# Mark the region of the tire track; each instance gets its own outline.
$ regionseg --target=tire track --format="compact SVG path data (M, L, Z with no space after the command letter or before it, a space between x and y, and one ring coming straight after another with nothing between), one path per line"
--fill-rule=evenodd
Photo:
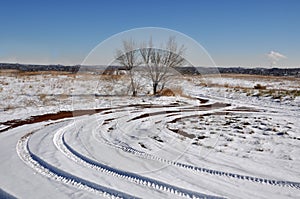
M30 152L28 143L31 133L19 139L17 146L17 151L20 158L27 164L40 173L52 179L69 185L105 196L114 198L130 198L134 197L121 192L104 187L77 177L56 168L44 161L42 159ZM113 148L132 154L141 158L154 160L194 172L204 173L209 175L225 177L274 186L295 188L296 189L300 189L300 182L267 179L258 177L244 175L228 172L220 171L169 160L132 148L128 144L118 140L111 142L110 140L93 133L97 140L104 143ZM189 192L189 190L176 191L175 189L171 189L169 184L162 184L163 182L158 181L154 183L151 179L143 179L143 176L131 176L131 173L126 172L114 169L115 168L105 168L105 165L90 159L77 152L68 145L65 141L64 136L62 136L62 144L61 146L66 148L66 150L79 159L74 160L81 164L87 164L86 166L109 174L113 176L123 178L134 183L150 187L151 188L168 192L183 196L197 198L196 196ZM23 121L12 124L8 128L13 128L21 125L41 122L41 121L50 119L48 117L38 118L38 117L34 120ZM128 107L145 108L144 105L133 106L122 106L111 108L97 110L98 112L116 110ZM66 115L62 113L58 119L56 115L51 115L51 119L58 120L63 118L74 117L73 112ZM93 109L93 113L88 111L83 111L78 115L91 115L96 112ZM202 198L206 197L211 198L216 196L198 195ZM184 112L192 112L192 110L181 110ZM152 105L148 108L162 108L160 107L154 107ZM147 117L152 117L151 112ZM102 171L100 166L104 166ZM136 120L140 118L132 118ZM72 159L70 154L68 157ZM174 106L172 106L178 108L180 107Z
M300 189L300 183L298 182L287 181L281 180L276 180L257 177L239 174L228 172L221 171L205 168L174 161L169 160L161 158L133 148L129 146L125 143L119 140L117 140L113 143L111 142L107 139L103 137L100 137L100 135L93 133L94 137L99 141L108 145L116 149L118 149L128 153L130 153L141 158L152 160L154 160L184 169L195 172L210 174L211 175L227 177L232 178L249 181L256 183L258 183L276 186L287 187L293 188Z
M0 198L7 199L18 199L16 197L8 193L0 188Z
M31 132L22 137L18 142L16 147L17 153L21 160L36 171L41 174L53 180L58 181L76 188L91 192L109 198L137 198L137 197L130 195L126 193L111 189L83 179L61 170L51 165L40 158L36 155L31 152L29 148L29 142L30 136L35 132Z
M133 173L117 169L103 164L95 161L86 157L79 153L66 143L64 136L64 130L71 126L69 125L59 130L54 136L53 141L56 147L69 158L75 162L80 164L86 167L111 175L115 177L121 178L137 184L161 191L163 191L177 195L189 198L200 198L217 199L222 197L208 195L188 190L168 184L151 178L146 177Z

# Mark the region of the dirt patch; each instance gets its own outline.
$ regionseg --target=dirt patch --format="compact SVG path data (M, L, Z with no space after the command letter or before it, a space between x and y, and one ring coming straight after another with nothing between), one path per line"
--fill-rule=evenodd
M175 113L182 112L179 110L174 110L170 111L163 111L148 113L143 114L133 118L127 121L128 122L140 119L149 117L159 115L166 114Z
M206 103L210 100L207 99L199 98L195 98L200 101L201 104Z
M261 110L250 107L238 107L231 109L225 111L232 112L261 112Z
M0 130L0 133L5 131L9 129L24 125L29 124L37 123L45 121L53 120L57 120L67 118L75 117L76 116L89 115L101 112L109 109L105 108L104 109L86 110L66 111L62 111L57 113L53 113L42 115L33 116L27 119L23 120L13 120L1 123L0 124L0 125L4 125L9 127Z
M173 129L167 128L172 131L173 131L173 132L185 137L192 139L196 137L194 134L191 134L187 133L184 131L180 129Z
M173 107L177 107L181 105L178 103L172 103L170 104L164 105L148 104L134 104L128 105L128 107L132 107L145 108L164 108Z
M222 103L216 102L218 103L209 104L205 105L195 106L191 108L185 108L179 109L183 112L198 111L203 111L212 110L218 108L223 108L231 106L231 104L226 103Z
M45 121L53 120L57 120L67 118L78 117L76 116L90 115L106 111L105 113L107 114L112 112L112 110L121 109L130 107L145 108L158 108L171 107L175 107L179 105L176 103L173 104L166 105L162 106L160 105L146 104L136 104L126 105L109 108L90 109L86 110L65 111L61 111L56 113L50 113L42 115L39 115L33 116L23 120L12 120L1 123L0 124L1 125L7 126L1 129L0 128L0 133L13 128L24 125L29 124L37 123ZM170 113L174 113L171 111L163 111L165 112L160 111L162 112L153 113L153 115L159 114ZM141 118L147 116L147 114L143 114L146 116L141 116Z
M109 118L111 119L106 119L104 120L102 125L104 125L108 124L112 121L116 119L117 118Z

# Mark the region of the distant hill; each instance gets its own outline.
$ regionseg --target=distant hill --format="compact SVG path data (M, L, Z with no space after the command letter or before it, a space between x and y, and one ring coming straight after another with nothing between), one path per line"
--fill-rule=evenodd
M196 75L201 74L229 73L236 74L245 74L262 75L283 76L287 76L300 77L300 68L254 68L232 67L176 67L175 69L182 74ZM102 66L87 66L75 65L71 66L57 65L44 65L24 64L4 63L0 63L0 70L5 70L9 69L15 70L32 72L35 71L62 71L74 73L81 72L86 72L98 74L111 74L112 71L120 70L124 70L124 68L119 66L108 66L110 67Z

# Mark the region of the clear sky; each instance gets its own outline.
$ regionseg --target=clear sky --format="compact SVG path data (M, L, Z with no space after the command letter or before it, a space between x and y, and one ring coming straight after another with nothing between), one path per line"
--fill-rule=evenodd
M300 67L300 0L294 0L157 0L123 0L119 1L115 0L100 1L94 0L83 0L33 1L29 0L23 1L10 0L0 2L0 62L37 63L43 63L80 64L89 52L100 42L117 33L134 28L152 26L173 29L191 37L200 43L210 54L218 66L257 66L270 65L269 57L281 55L275 63L279 66L289 66Z

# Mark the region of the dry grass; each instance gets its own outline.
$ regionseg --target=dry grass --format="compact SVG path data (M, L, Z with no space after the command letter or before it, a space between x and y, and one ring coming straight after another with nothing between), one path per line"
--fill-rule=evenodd
M0 81L0 84L5 86L10 84L8 82Z
M45 101L45 100L47 96L47 94L39 94L39 97L40 101Z
M217 87L221 88L238 89L248 89L252 87L246 86L235 85L231 85L228 83L212 83L214 78L229 79L246 80L254 82L258 82L262 81L267 85L259 85L257 84L254 89L267 89L268 84L272 85L272 82L276 82L281 84L284 85L289 82L289 84L293 85L294 90L295 89L300 89L300 78L295 77L277 76L267 76L257 75L237 74L218 74L214 75L206 75L205 77L199 76L194 76L189 78L194 78L193 82L197 85L199 86L206 87ZM286 89L280 89L282 88L275 89L274 87L274 90L288 90Z
M70 95L66 94L60 94L58 97L59 100L64 100L68 99Z
M10 70L0 70L0 75L5 76L14 76L21 77L41 75L45 75L58 76L63 75L71 77L75 77L76 75L76 73L69 72L65 71L28 71Z
M247 80L263 79L268 80L285 80L296 81L300 81L300 79L296 77L284 76L274 76L260 75L242 74L232 74L228 73L228 74L208 75L206 76L209 77L214 77L231 78L235 78Z
M9 105L3 109L5 111L12 110L18 107L11 105Z
M159 95L166 96L175 96L175 93L173 92L174 91L168 88L166 88L159 92Z
M182 88L180 87L175 87L177 88L173 88L172 90L176 97L177 96L188 97L184 92Z
M256 84L254 87L254 89L266 89L266 86L264 86L260 84Z
M281 98L286 97L288 96L294 98L300 96L300 90L282 90L268 89L262 90L264 89L260 90L259 91L259 96L269 96L273 98L274 99L283 99Z
M1 75L10 74L14 73L18 73L19 71L20 70L6 69L1 69L0 72Z
M101 78L101 80L110 81L115 81L124 79L124 75L108 75L104 74L100 76Z
M161 91L158 94L162 96L179 96L187 98L190 98L191 100L191 96L186 95L181 87L177 87L173 88L165 88Z

